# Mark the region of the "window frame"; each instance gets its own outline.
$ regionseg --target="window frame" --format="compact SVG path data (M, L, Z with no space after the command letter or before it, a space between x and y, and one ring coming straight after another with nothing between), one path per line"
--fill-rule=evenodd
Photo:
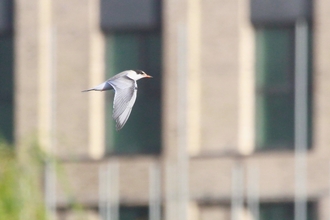
M256 32L267 29L286 29L291 28L293 33L292 50L293 48L292 56L292 70L289 76L289 83L285 85L274 85L267 88L266 82L262 87L258 81L258 76L260 73L258 61L258 49L257 47L258 43L256 34L256 62L255 77L256 75L255 92L256 98L255 102L256 106L255 113L255 132L256 130L255 147L256 151L294 151L294 126L295 124L294 117L295 83L295 45L296 40L295 31L295 24L277 25L271 24L273 25L254 25ZM274 95L282 93L290 95L293 101L293 107L292 105L293 114L292 121L293 119L292 144L268 144L269 140L261 140L262 138L265 139L265 137L260 137L264 134L260 134L264 126L267 126L260 118L260 109L259 103L262 96L267 97ZM309 43L308 52L308 115L308 130L309 134L308 141L308 150L312 149L312 139L313 135L312 122L313 110L312 112L313 95L312 91L313 79L312 75L313 63L312 45L313 35L312 26L309 22L309 34L308 39ZM262 111L267 111L264 106ZM264 123L262 126L261 123Z
M161 85L162 59L162 34L160 28L159 30L145 31L118 31L107 34L106 71L107 78L108 78L122 71L129 69L142 69L154 77L151 82L145 82L142 80L138 82L139 90L137 99L127 123L122 130L118 131L115 130L115 123L112 118L112 106L114 93L109 91L106 95L106 126L105 130L106 134L106 151L107 155L120 155L124 156L139 155L159 155L161 151ZM159 110L154 111L159 111L158 118L159 122L158 141L157 146L143 146L137 140L138 146L133 146L130 150L128 146L126 146L121 149L123 145L119 147L117 142L123 139L124 135L128 142L127 137L131 136L134 140L134 135L130 135L127 129L134 130L132 123L136 118L137 111L141 111L141 99L145 100L155 95L156 91L146 93L146 88L153 88L155 83L158 85L157 88L159 92L157 100L159 100ZM117 33L118 36L133 36L137 44L137 47L132 49L133 51L137 50L138 55L134 58L136 63L133 68L128 67L132 65L125 65L124 69L117 70L115 54L116 52L114 48L114 37ZM147 42L152 38L157 38L159 41L159 62L158 64L151 64L148 58L143 56L139 56L139 54L148 54L149 50L155 49L150 47L151 42ZM141 135L145 135L147 136L156 130L152 128L150 132L144 129L146 131L142 133L139 131ZM158 66L157 70L158 74L147 71L150 69L155 69L155 65ZM149 119L145 120L145 124L150 124ZM152 115L151 118L155 118Z

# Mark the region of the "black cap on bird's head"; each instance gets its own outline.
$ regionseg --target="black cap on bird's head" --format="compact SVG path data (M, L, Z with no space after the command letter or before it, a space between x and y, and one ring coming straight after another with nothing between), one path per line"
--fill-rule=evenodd
M136 73L139 74L143 75L146 74L144 71L140 70L135 70Z
M139 70L134 70L136 73L142 75L147 78L151 78L153 77L149 75L144 72L145 71Z

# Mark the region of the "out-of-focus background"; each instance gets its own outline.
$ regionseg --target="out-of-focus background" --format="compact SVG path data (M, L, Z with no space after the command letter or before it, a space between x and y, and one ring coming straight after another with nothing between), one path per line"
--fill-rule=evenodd
M0 169L0 219L24 219L153 220L326 220L330 217L330 0L325 0L87 0L0 0L0 130L2 135ZM155 78L139 80L138 96L130 118L122 130L115 132L115 125L111 117L113 92L100 92L80 93L85 89L95 86L117 73L128 69L141 69Z

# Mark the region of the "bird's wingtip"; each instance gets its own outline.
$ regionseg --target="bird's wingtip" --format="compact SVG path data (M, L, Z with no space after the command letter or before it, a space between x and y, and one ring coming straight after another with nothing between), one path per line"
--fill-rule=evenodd
M123 127L123 125L120 125L116 124L116 131L118 131L122 129Z

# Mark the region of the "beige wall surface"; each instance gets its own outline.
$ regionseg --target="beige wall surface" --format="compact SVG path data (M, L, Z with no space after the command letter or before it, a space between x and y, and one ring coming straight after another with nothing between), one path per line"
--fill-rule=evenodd
M15 135L19 142L32 137L38 138L43 146L57 155L60 159L66 181L58 179L57 186L58 206L67 207L69 194L88 207L98 207L99 168L111 161L118 161L120 177L119 197L123 205L147 205L149 197L149 167L157 161L162 167L162 198L166 208L166 193L168 178L179 179L183 168L177 165L187 163L187 175L190 200L197 204L195 211L200 219L228 219L230 215L230 203L233 181L233 170L239 167L243 170L243 189L247 194L248 173L251 167L258 169L260 202L279 201L294 201L295 188L295 162L294 153L289 151L273 152L254 152L254 31L249 20L249 1L201 0L180 1L174 0L163 0L163 53L162 140L163 154L159 156L110 157L99 160L104 155L104 96L100 93L87 94L79 92L104 80L104 37L99 27L99 1L90 0L58 1L17 0L15 21ZM307 194L309 200L317 201L321 220L328 219L329 191L330 127L330 0L316 0L314 6L313 35L313 148L307 155ZM169 163L174 169L174 175L164 175Z
M15 64L16 74L15 78L16 122L16 139L23 141L32 137L38 139L42 147L64 158L76 157L100 157L103 153L104 126L103 119L100 115L104 115L102 98L104 98L103 94L96 95L92 94L81 93L82 90L90 87L92 83L101 83L104 79L103 65L104 61L103 47L104 43L102 38L98 20L99 16L98 2L90 0L78 1L45 1L17 1L16 6L16 53ZM95 147L95 138L98 149L90 149Z

